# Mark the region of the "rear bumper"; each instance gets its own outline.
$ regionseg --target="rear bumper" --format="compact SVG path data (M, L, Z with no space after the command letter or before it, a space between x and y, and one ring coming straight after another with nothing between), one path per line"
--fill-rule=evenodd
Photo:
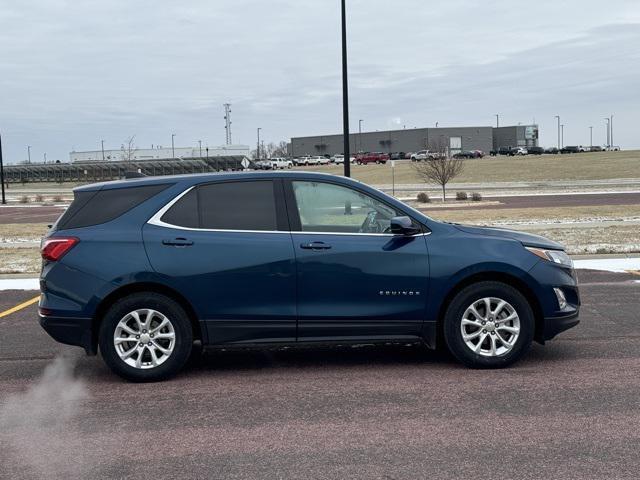
M579 323L579 310L577 309L573 312L564 316L550 317L544 319L544 323L543 340L545 341L550 340L560 333L569 329L575 326Z
M89 318L76 318L48 316L39 315L39 322L42 327L52 338L61 343L83 347L88 355L94 355L97 353L92 338L92 320Z

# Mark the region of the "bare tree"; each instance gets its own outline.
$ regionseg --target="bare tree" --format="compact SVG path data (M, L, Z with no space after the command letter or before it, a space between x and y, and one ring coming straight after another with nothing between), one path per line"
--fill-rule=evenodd
M130 163L135 157L135 153L137 152L137 148L134 143L135 139L135 135L127 138L125 144L123 144L121 148L122 152L122 159L128 163Z
M464 169L464 164L463 159L453 157L445 153L440 152L437 156L431 157L421 162L417 162L413 163L414 168L419 176L427 183L435 183L441 186L442 190L442 200L444 203L446 196L446 186L451 180L459 175Z
M288 154L287 146L287 142L285 141L281 141L276 145L271 144L269 145L273 145L272 154L275 157L286 157Z

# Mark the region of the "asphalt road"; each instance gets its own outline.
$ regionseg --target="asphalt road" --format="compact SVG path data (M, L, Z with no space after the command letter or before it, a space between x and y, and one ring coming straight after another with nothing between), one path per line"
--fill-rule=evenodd
M448 358L414 346L404 346L209 353L191 363L185 373L170 382L141 385L125 383L110 373L98 358L84 357L76 349L56 344L36 325L35 305L0 319L0 478L269 478L456 479L460 478L637 479L640 464L640 276L580 271L583 303L581 324L544 346L535 345L525 359L510 369L495 371L469 371ZM0 312L34 296L37 292L0 291ZM70 360L53 360L63 352L71 352Z

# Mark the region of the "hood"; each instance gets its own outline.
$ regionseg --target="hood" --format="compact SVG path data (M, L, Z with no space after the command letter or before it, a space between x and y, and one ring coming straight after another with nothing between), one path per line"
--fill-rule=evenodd
M454 227L466 233L488 236L507 238L519 241L525 246L529 246L548 249L564 250L564 247L558 243L541 236L524 232L498 228L490 227L471 226L454 224Z

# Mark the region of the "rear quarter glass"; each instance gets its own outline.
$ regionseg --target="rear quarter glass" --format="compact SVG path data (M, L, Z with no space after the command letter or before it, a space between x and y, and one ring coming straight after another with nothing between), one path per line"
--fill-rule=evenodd
M80 228L105 223L113 220L167 188L173 184L160 184L158 185L149 185L84 192L75 192L73 201L71 205L54 226L55 230Z

